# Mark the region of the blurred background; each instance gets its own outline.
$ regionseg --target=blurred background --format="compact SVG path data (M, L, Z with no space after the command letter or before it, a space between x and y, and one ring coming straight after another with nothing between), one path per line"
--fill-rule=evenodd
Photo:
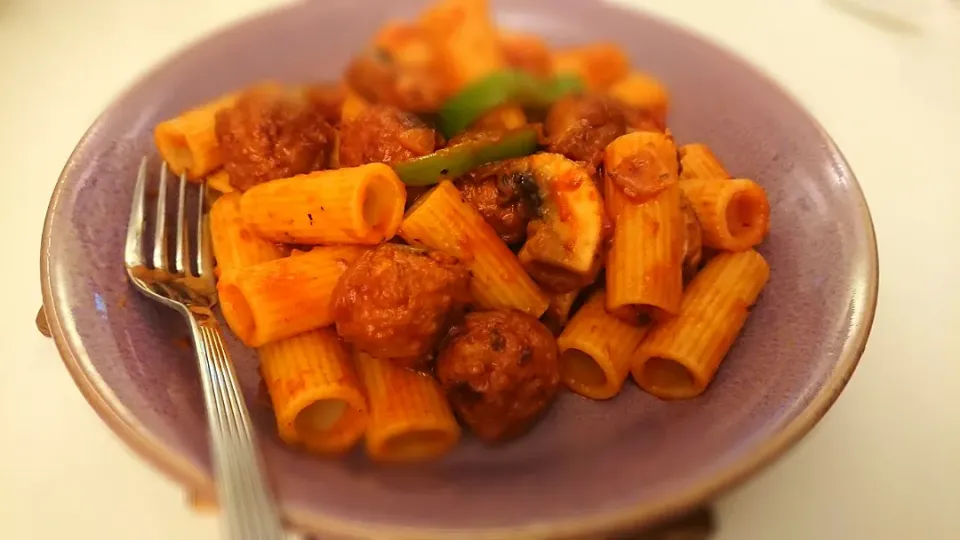
M881 294L872 337L855 377L825 420L782 460L717 502L718 540L955 540L959 537L960 477L960 339L960 303L957 290L960 182L952 162L960 148L960 10L953 0L616 0L646 10L701 33L746 58L781 82L821 121L851 162L873 211L881 258ZM216 519L191 509L180 489L136 457L102 423L75 388L50 341L36 332L33 319L40 304L37 259L42 221L52 187L68 154L95 117L120 91L159 60L213 29L282 3L276 0L170 0L142 3L119 0L0 0L0 172L0 228L12 262L4 264L3 344L7 357L0 385L0 504L4 509L0 537L39 539L215 539Z

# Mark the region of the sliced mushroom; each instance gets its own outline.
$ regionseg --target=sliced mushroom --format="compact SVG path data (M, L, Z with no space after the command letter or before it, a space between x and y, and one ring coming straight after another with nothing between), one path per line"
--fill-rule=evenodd
M572 291L593 281L601 265L605 217L601 194L585 168L559 154L543 153L520 159L535 184L537 209L535 216L528 225L527 240L519 252L519 259L529 274L544 287L558 293Z

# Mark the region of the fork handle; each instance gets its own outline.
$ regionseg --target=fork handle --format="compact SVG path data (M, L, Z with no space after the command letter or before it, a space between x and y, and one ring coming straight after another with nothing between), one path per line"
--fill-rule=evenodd
M207 413L218 500L222 511L225 536L228 540L283 540L284 534L275 501L267 486L253 426L230 357L217 321L211 311L192 308L188 315L198 359Z

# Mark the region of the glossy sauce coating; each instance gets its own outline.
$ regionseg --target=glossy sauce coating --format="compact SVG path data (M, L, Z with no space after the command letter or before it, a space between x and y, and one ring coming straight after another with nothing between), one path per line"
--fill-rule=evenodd
M286 90L276 85L265 85L245 91L239 98L235 106L219 112L216 118L216 134L225 169L234 188L244 190L266 181L303 174L326 168L330 151L335 135L330 125L325 121L323 111L298 91Z
M352 167L375 162L396 163L432 153L438 145L439 139L437 132L428 126L415 115L387 105L374 105L362 111L353 121L341 125L339 148L339 162L341 167Z
M367 252L344 273L333 292L332 308L338 334L347 342L377 357L397 359L405 365L416 366L432 351L450 324L460 318L465 304L470 301L469 284L469 271L454 258L438 252L422 250L389 242Z
M462 420L480 438L489 442L501 441L523 434L551 404L557 394L559 382L558 352L554 336L540 321L528 315L515 311L484 311L467 314L463 326L455 328L438 356L435 372L455 411Z

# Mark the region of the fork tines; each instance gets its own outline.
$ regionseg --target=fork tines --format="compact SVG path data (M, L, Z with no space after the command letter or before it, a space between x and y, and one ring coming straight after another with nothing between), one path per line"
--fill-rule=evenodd
M192 262L187 213L188 180L185 173L180 175L177 204L176 225L173 241L174 251L173 266L170 261L167 218L167 192L171 174L166 163L161 164L158 187L153 235L153 247L151 256L146 256L145 233L148 227L147 198L148 160L145 156L141 162L135 186L127 234L124 261L127 268L146 268L161 271L177 277L193 276L213 279L212 260L209 235L206 229L204 208L205 188L200 186L198 207L196 215L196 256Z

